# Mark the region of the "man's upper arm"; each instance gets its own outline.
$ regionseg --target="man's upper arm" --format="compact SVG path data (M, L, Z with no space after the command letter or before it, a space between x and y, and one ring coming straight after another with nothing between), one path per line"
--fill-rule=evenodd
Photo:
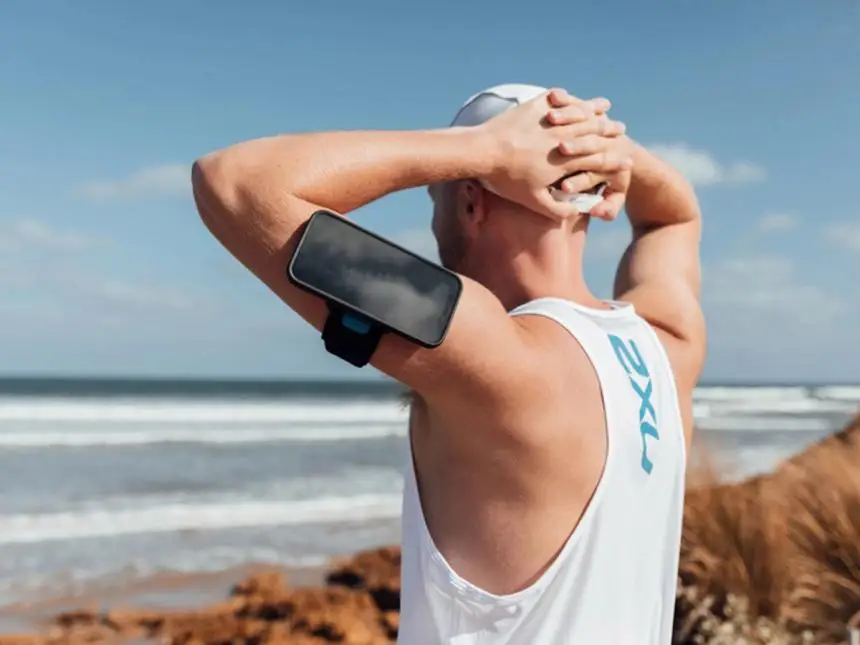
M509 317L500 301L482 285L463 277L463 290L445 341L438 348L426 349L393 334L384 335L371 361L373 366L421 394L423 398L445 404L468 400L510 401L530 364L537 364L537 359L531 360L527 333L517 319ZM294 286L287 277L287 266L294 253L305 221L318 207L291 195L243 194L226 200L208 195L205 181L201 179L195 182L195 198L204 223L226 248L288 305L315 328L321 331L328 313L323 300ZM285 212L301 214L296 217L284 217Z
M633 240L623 256L616 275L614 291L616 299L631 302L641 316L656 328L665 345L680 385L694 386L704 362L706 339L705 325L700 303L701 274L699 251L702 221L697 217L691 221L639 230L634 230Z

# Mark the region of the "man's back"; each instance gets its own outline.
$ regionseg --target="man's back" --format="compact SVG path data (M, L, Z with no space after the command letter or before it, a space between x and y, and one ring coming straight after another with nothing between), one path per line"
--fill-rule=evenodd
M458 447L448 468L440 467L441 454L433 442L432 411L419 404L413 417L414 470L409 467L404 499L403 542L403 610L400 643L555 644L630 641L649 643L668 643L671 633L684 491L685 435L674 377L665 351L653 329L627 305L592 310L561 299L541 298L511 311L512 316L537 316L564 330L564 338L552 334L560 361L582 362L591 372L581 370L560 388L545 384L557 401L521 415L507 413L508 424L529 424L533 441L509 446L512 456L498 450L498 437L508 431L479 423L460 427L469 458L460 460L463 448ZM491 410L482 410L484 419L495 418ZM548 376L557 372L548 365ZM496 431L496 442L487 435Z

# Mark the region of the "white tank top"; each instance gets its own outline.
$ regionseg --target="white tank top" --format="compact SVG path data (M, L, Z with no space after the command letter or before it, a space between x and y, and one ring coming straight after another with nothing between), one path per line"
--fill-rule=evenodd
M577 339L594 365L603 393L608 443L605 469L588 508L554 562L537 581L522 591L502 596L489 593L459 577L436 548L425 523L411 458L404 488L402 540L402 580L399 643L405 645L585 645L605 644L668 645L671 641L684 499L685 439L675 382L665 350L651 326L637 315L630 304L612 302L610 310L591 309L563 300L545 297L518 307L510 315L540 315L554 320Z

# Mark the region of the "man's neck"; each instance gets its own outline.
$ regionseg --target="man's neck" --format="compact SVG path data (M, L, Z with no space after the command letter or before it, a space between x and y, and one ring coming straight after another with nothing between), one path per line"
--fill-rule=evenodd
M525 279L507 282L493 290L502 303L505 309L509 311L522 304L545 297L553 297L568 300L586 306L598 308L603 306L603 302L592 293L586 284L581 273L575 273L571 275L564 276L557 274L535 274ZM504 282L502 276L499 282Z
M547 244L537 249L522 252L504 262L489 266L488 271L478 279L498 297L506 309L510 310L524 303L543 297L555 297L570 300L586 306L599 307L602 303L588 288L583 273L584 233L566 241L562 244Z

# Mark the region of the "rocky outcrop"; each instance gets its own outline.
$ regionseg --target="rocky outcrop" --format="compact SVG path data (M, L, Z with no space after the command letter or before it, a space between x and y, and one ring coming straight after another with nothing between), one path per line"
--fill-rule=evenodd
M133 610L117 610L102 612L80 610L59 614L52 622L51 628L45 634L0 637L1 645L77 645L153 639L168 645L256 645L340 643L348 645L377 645L393 643L396 639L399 614L399 549L391 547L363 553L336 563L328 573L326 585L320 588L290 588L283 573L273 572L256 575L236 585L225 602L193 611L161 612Z

